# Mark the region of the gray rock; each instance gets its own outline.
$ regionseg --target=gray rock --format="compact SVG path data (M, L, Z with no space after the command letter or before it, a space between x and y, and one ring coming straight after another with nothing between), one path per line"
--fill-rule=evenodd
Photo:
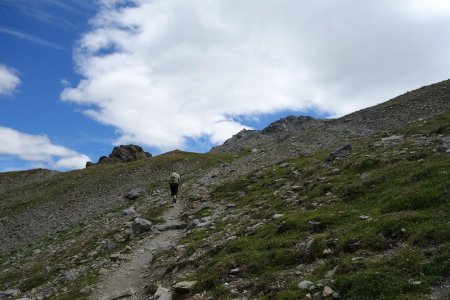
M9 298L14 297L20 294L22 292L18 289L9 289L5 291L0 291L0 299L5 299Z
M351 145L349 144L345 144L333 150L330 154L328 158L328 161L332 161L341 159L345 157L351 153L352 149Z
M324 297L328 297L332 296L334 292L329 286L325 286L323 290L322 294Z
M240 273L240 269L238 268L237 268L230 270L230 273L231 275L235 275Z
M198 281L183 281L176 283L173 287L175 292L182 294L190 293L197 282Z
M298 287L301 289L309 289L313 286L313 282L306 280L304 280L302 281L298 284Z
M123 214L125 215L132 216L136 216L137 214L134 208L135 207L129 207L131 208L126 208L128 209L123 210Z
M118 246L115 243L111 242L107 242L103 247L104 250L109 251L114 249Z
M154 299L157 300L172 300L172 292L165 288L160 285L159 285L157 290L155 294L154 295Z
M277 219L283 218L284 216L284 214L277 214L273 215L272 219L276 220Z
M124 259L124 256L123 255L119 253L115 253L115 254L110 255L110 259L114 262L116 262L120 261Z
M134 189L130 191L125 195L125 199L126 198L130 200L135 200L140 197L144 194L144 191L141 189Z
M135 236L138 236L146 232L150 232L152 228L152 222L142 218L137 218L133 220L132 229Z
M78 276L77 272L75 270L71 270L69 271L60 277L59 276L58 280L60 283L64 283L75 280Z
M338 266L335 266L333 269L326 272L325 275L326 278L332 278L335 274L337 270Z
M84 295L88 295L89 294L93 291L93 287L91 286L87 286L81 289L80 290L80 294Z
M105 299L111 300L126 299L134 296L135 295L135 291L131 288L128 288L128 289L121 291L116 291L114 292Z

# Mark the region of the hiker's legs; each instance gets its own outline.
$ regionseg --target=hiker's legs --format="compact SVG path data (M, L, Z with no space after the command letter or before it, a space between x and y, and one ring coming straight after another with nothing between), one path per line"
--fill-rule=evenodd
M176 203L177 194L178 190L178 184L170 184L170 188L172 199L172 203Z

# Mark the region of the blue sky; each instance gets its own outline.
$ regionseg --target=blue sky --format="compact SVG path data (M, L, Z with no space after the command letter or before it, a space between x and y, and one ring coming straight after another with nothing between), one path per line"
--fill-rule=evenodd
M425 5L417 0L379 1L368 4L353 0L335 2L327 0L317 2L288 0L278 1L182 1L174 0L134 1L106 0L98 1L76 0L0 0L0 172L41 167L62 170L81 168L87 159L95 161L101 156L109 153L114 145L132 143L141 145L153 154L177 149L204 152L244 128L262 129L271 122L289 114L319 117L339 116L383 101L409 90L449 78L450 22L450 6L446 1L431 0Z

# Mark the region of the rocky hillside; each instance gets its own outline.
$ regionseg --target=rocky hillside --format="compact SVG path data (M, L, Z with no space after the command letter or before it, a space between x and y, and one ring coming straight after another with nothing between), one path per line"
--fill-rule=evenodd
M44 170L0 173L0 299L358 299L450 299L450 97L449 80L402 95L382 104L333 120L318 120L308 117L288 117L275 122L262 131L243 131L206 155L176 151L154 157L128 162L100 163L83 170L61 173ZM170 206L166 178L174 167L182 174L181 201Z

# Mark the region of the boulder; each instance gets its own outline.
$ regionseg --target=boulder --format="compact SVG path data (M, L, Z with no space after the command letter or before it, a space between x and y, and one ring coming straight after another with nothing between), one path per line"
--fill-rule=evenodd
M309 289L313 286L313 282L306 280L304 280L302 281L298 284L298 287L301 289Z
M135 200L140 197L144 194L144 191L141 189L134 189L130 191L125 195L125 199L126 198L130 200Z
M0 299L7 299L13 297L14 297L20 294L22 292L18 289L9 289L5 291L0 291Z
M329 286L325 286L323 290L322 294L324 297L328 297L332 296L334 292Z
M155 294L154 295L154 299L159 300L171 300L172 298L172 292L165 288L160 285L159 285L157 290Z
M173 288L176 293L183 294L191 293L193 288L197 282L198 281L183 281L175 284Z
M75 270L71 270L69 271L58 278L58 281L61 283L66 283L66 282L75 280L78 276L78 275Z
M328 161L332 161L341 159L345 157L351 153L352 149L351 145L350 144L346 144L341 146L340 146L333 150L330 154L328 158Z
M152 222L142 218L137 218L133 220L132 229L135 236L138 236L146 232L150 232L152 228Z
M127 209L125 209L123 210L123 214L129 216L136 216L137 214L134 208L135 207L131 207Z

